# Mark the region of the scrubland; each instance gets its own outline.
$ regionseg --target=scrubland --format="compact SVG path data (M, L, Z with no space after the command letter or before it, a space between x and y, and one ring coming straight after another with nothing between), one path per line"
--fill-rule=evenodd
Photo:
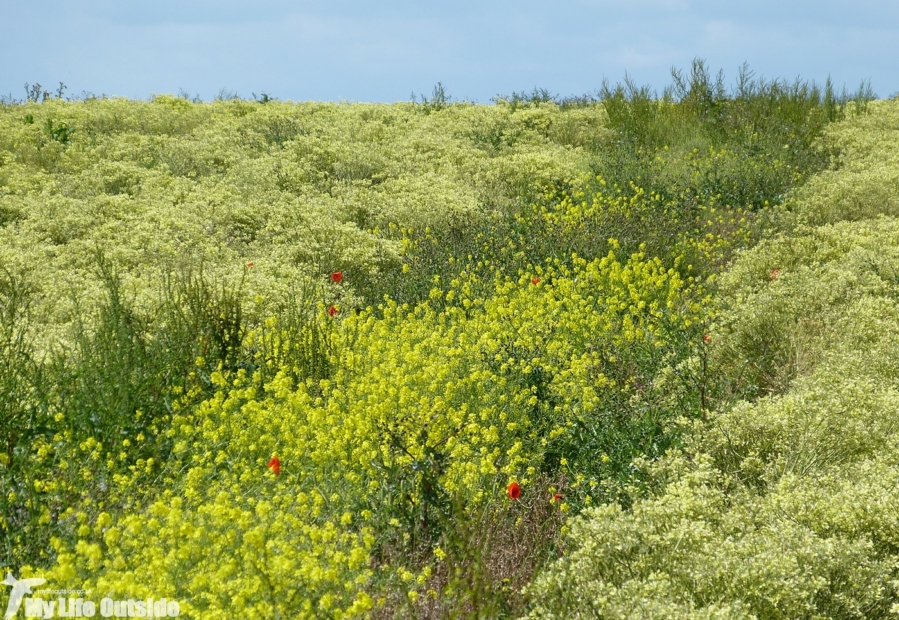
M899 610L899 451L899 340L898 103L835 95L804 83L764 82L744 73L732 90L697 63L661 96L627 83L580 99L554 100L538 90L479 105L440 98L388 105L226 100L198 104L181 98L57 100L0 105L0 563L20 576L41 575L55 588L86 589L98 597L178 599L184 617L875 618Z

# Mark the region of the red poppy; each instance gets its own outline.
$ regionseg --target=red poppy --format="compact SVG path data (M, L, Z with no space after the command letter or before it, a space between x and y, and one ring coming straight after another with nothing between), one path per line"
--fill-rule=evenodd
M247 268L251 268L255 265L254 264L253 262L250 262L246 263L246 265Z
M554 493L553 499L554 501L558 501L562 499L562 497L563 497L561 493L556 493L555 495Z
M327 312L330 317L333 317L339 313L339 310L333 305L331 305L328 310Z
M513 481L509 485L507 489L507 493L508 497L514 500L518 500L521 494L521 489L518 483Z
M266 466L276 475L280 475L280 461L278 457L272 457Z
M330 277L333 282L335 283L339 283L343 280L343 275L342 271L337 271L332 273L331 273Z
M540 283L540 278L536 277L535 277L531 279L531 281L532 285L536 285Z
M709 334L705 334L703 337L703 341L705 344L709 344L711 341L711 337Z
M772 273L770 275L770 280L774 280L778 277L780 273L780 269L774 269Z

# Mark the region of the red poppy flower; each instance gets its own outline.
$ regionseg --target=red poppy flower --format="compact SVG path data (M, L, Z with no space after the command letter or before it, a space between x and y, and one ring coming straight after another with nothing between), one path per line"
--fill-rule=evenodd
M532 285L536 285L540 283L540 278L536 277L535 277L531 279L531 281Z
M339 312L339 310L333 305L331 305L328 310L327 312L330 317L332 317L336 316Z
M251 268L255 265L254 264L253 262L250 262L246 263L246 265L247 268Z
M780 269L775 269L770 275L770 280L774 280L778 277L780 273Z
M280 475L280 461L278 457L272 457L266 466L276 475Z
M560 501L562 498L563 497L561 493L555 493L553 497L553 501Z
M331 279L334 283L340 283L343 278L343 274L340 270L335 272L331 273L330 277Z
M521 489L518 483L513 481L509 485L507 489L507 493L508 497L514 500L518 500L521 494Z
M705 344L709 344L711 341L711 337L709 334L705 334L703 337L703 341Z

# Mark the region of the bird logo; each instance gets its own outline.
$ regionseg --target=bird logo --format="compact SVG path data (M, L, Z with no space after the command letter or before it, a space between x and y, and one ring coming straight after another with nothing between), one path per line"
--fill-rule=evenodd
M32 588L45 584L46 580L42 578L15 579L12 574L8 572L2 583L12 587L6 612L4 616L4 620L11 620L16 614L20 607L25 594L30 594Z

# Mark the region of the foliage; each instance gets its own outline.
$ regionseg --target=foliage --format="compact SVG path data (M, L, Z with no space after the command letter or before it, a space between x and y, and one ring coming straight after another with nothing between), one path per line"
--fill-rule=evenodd
M533 284L531 274L497 280L490 300L470 299L471 281L453 283L446 309L386 307L380 320L367 313L340 318L341 330L333 332L334 369L330 378L292 383L285 368L267 382L242 370L211 373L217 394L194 409L177 408L166 436L174 445L162 472L167 490L145 508L95 515L80 509L65 516L79 524L73 548L58 540L57 579L85 581L93 589L125 593L137 586L193 602L189 612L211 618L231 614L228 591L242 592L240 607L265 616L354 613L372 606L384 585L417 573L418 585L426 585L440 543L457 556L472 552L446 524L463 524L494 504L511 478L527 488L551 474L563 473L564 509L601 499L615 486L608 483L638 453L658 453L664 443L664 411L654 411L653 370L683 354L671 340L699 310L686 283L654 261L635 255L623 264L613 254L590 263L577 258L574 271L554 264L535 269L544 283ZM147 464L141 459L129 475L115 480L117 495L135 489ZM295 589L288 599L265 590L287 580ZM280 476L265 476L265 464L273 455L280 458ZM535 501L549 502L555 490L534 488ZM423 567L401 559L431 556ZM130 544L121 537L127 532L142 534ZM588 458L593 450L602 451L602 459ZM334 541L326 553L320 542ZM227 567L214 570L208 560ZM293 549L288 559L279 549Z
M638 251L642 244L650 256L669 257L684 254L691 275L705 278L721 270L737 250L752 246L769 222L758 214L777 206L811 174L829 165L836 155L831 143L821 136L827 123L845 116L848 95L835 95L829 82L824 89L801 81L791 84L759 80L744 66L735 91L726 91L721 74L713 81L703 63L697 60L688 77L674 71L674 84L660 97L628 80L613 88L606 84L598 95L575 105L538 90L496 98L496 105L520 122L495 122L470 129L470 136L492 154L510 146L527 127L539 127L556 141L585 150L590 173L565 176L555 157L517 156L502 171L506 193L523 197L518 202L498 201L487 217L466 213L443 225L431 221L397 230L406 243L400 263L387 263L379 273L379 290L386 289L392 298L413 303L426 295L434 272L448 282L453 276L452 257L471 255L475 261L489 262L513 273L527 266L518 257L533 261L576 254L599 258L608 251L607 239L615 238L628 253ZM561 119L546 123L546 110L561 110Z
M429 100L394 105L285 103L265 94L251 102L224 95L209 104L161 94L145 102L88 97L78 103L49 98L0 107L0 380L0 453L0 563L60 584L127 598L178 598L185 617L501 617L525 613L565 615L580 604L605 605L608 614L633 615L636 600L659 615L771 614L781 600L788 613L878 613L892 603L889 527L849 530L847 515L798 520L789 492L854 494L831 467L829 487L812 475L832 460L849 468L889 473L889 461L872 461L886 440L869 430L888 427L889 385L833 369L837 363L878 365L878 377L888 377L892 362L893 224L802 230L814 203L799 185L823 167L883 162L884 144L856 127L890 127L892 108L861 95L853 117L847 98L806 84L756 81L745 70L734 93L698 63L660 98L630 83L579 100L559 100L537 89L483 106L453 101L440 83ZM744 558L759 580L726 582L728 556ZM645 546L671 530L684 538L677 548ZM794 234L752 248L773 226ZM889 165L882 165L876 182L889 187ZM832 412L854 402L856 418ZM728 595L758 585L750 599ZM691 515L706 524L684 533ZM825 123L847 119L823 136Z
M533 584L531 617L569 617L582 613L616 617L683 617L860 618L883 617L897 610L896 542L891 487L896 477L897 342L897 274L899 221L883 215L872 219L821 226L767 241L744 253L721 280L722 310L710 336L709 371L721 379L709 388L716 394L715 413L708 421L691 423L685 444L656 463L641 462L657 493L635 501L629 512L611 504L586 511L571 526L568 554ZM857 169L849 160L844 171L827 172L813 182L819 187L850 182ZM871 108L888 124L894 110L880 103ZM848 136L860 136L849 128L872 122L861 117L842 129ZM879 135L866 138L876 145Z
M867 105L868 113L850 122L835 124L828 129L828 137L840 145L840 155L829 168L810 180L786 204L786 212L780 216L779 224L788 229L798 226L813 226L841 221L866 219L881 214L899 216L896 188L899 184L899 163L894 145L897 138L899 111L892 101L873 101Z

